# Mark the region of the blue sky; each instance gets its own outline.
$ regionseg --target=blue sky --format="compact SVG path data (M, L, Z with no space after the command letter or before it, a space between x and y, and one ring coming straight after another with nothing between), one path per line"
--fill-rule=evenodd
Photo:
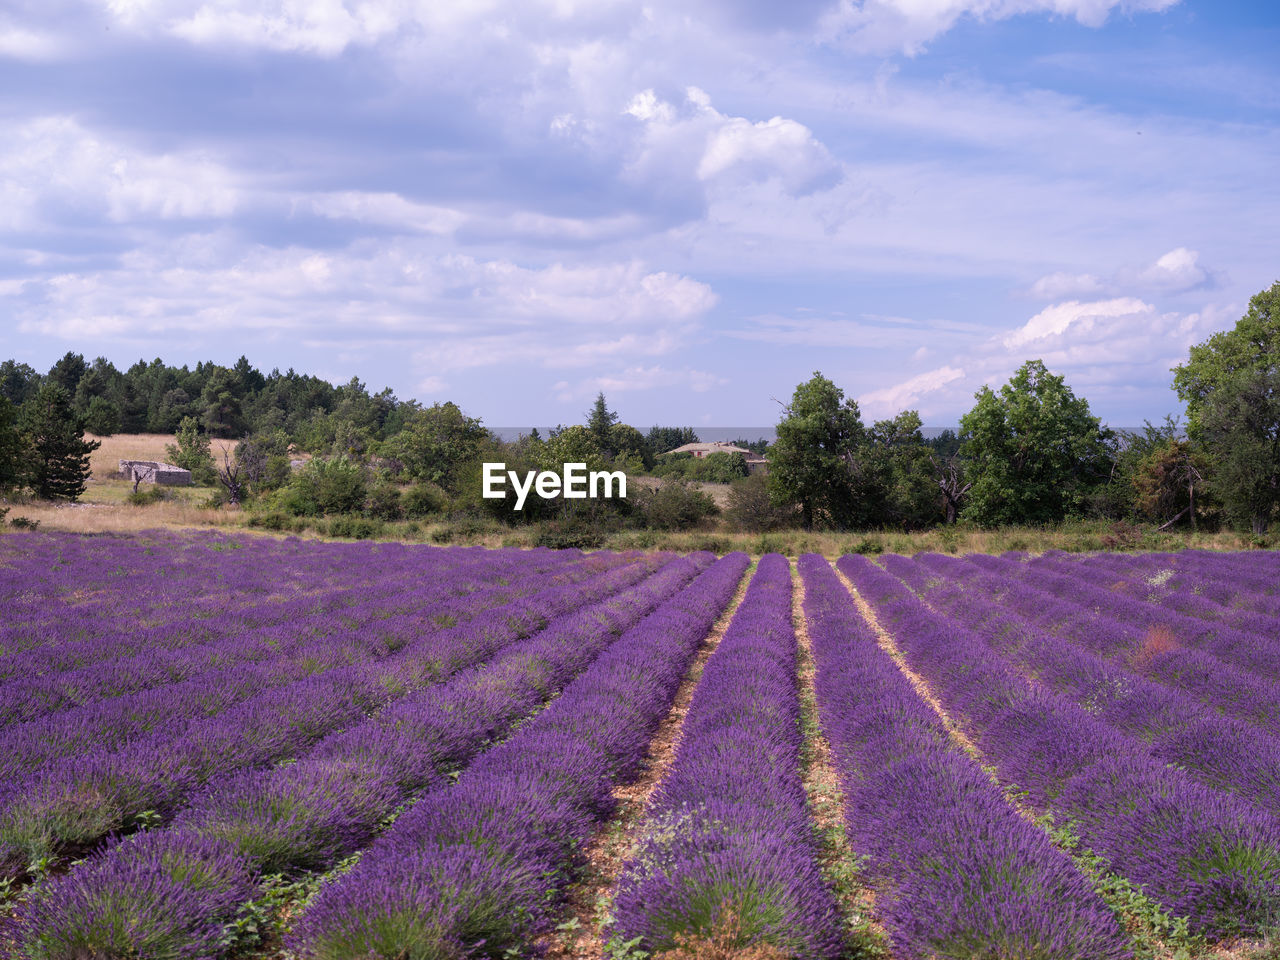
M628 423L771 424L795 385L817 368L860 401L867 421L915 407L928 424L955 424L982 383L1001 384L1024 359L1043 358L1109 423L1128 426L1178 410L1168 371L1193 343L1236 322L1251 296L1280 277L1280 13L1274 3L1195 0L711 0L702 3L617 0L17 0L0 11L0 351L43 370L69 349L127 366L138 358L231 363L242 353L263 370L292 367L343 383L352 376L426 402L450 398L491 425L577 421L600 389Z

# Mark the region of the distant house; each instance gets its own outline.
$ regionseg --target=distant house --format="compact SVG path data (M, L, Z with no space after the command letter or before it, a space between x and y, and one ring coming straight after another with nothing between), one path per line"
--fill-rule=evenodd
M170 486L183 486L190 485L192 480L190 471L172 464L154 461L128 460L119 460L119 471L125 478L138 483L149 483Z
M689 443L673 449L668 453L688 453L699 460L713 453L741 454L744 458L749 472L753 473L767 467L767 458L754 452L728 442L721 441Z

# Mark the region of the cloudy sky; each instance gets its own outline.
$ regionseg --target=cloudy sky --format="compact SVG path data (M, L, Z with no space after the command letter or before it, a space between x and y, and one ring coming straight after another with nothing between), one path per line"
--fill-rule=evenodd
M1250 297L1280 276L1280 11L1267 0L212 0L8 0L0 13L0 353L44 369L69 349L127 366L138 358L231 363L242 353L263 370L292 367L342 382L353 376L425 402L451 398L490 425L575 422L601 388L627 422L770 425L795 386L817 368L860 401L868 420L916 407L927 424L954 424L982 383L1002 383L1025 358L1041 358L1113 425L1133 425L1178 409L1168 371L1193 343L1236 322Z

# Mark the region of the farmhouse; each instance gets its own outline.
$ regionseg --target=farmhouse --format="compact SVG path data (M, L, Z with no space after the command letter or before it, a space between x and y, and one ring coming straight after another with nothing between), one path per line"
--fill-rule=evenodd
M749 472L753 473L767 466L767 458L748 449L723 441L687 443L668 452L670 453L688 453L697 459L701 459L713 453L742 454Z
M191 474L188 470L165 462L121 459L119 463L119 472L125 477L138 483L150 483L169 486L185 486L191 484Z

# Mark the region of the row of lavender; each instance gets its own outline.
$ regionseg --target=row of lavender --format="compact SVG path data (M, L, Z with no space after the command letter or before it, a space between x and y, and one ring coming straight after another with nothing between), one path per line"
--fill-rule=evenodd
M615 900L616 938L624 942L640 936L648 950L670 950L682 936L704 940L729 936L740 946L765 943L791 957L828 958L842 954L842 935L834 900L821 875L800 769L800 709L796 678L797 642L792 617L790 563L779 555L764 556L740 607L703 672L683 724L680 743L673 764L648 805L645 837L624 869Z
M532 575L525 590L532 593L500 605L429 625L397 644L367 643L357 637L326 663L312 659L301 669L289 659L275 665L246 664L227 672L217 685L189 684L113 700L9 728L1 734L12 756L36 760L24 775L7 778L0 800L0 858L9 876L20 874L29 861L59 851L81 851L113 831L126 829L148 810L167 817L202 785L239 770L294 757L321 738L391 704L410 691L430 685L488 657L557 617L626 589L653 569L660 557L626 564L591 564L564 577ZM121 719L123 713L146 718L122 734L110 724Z
M823 558L808 554L799 561L805 589L804 611L816 667L815 692L821 721L845 795L847 832L851 848L866 857L866 875L881 891L876 910L902 960L988 956L1103 960L1131 956L1119 924L1069 858L1052 844L1047 835L1011 808L1000 788L954 742L935 711L916 693L857 610L849 594Z
M898 561L885 562L955 618L928 607L906 583L862 558L844 557L839 565L876 611L901 648L907 661L928 683L995 768L1001 780L1027 790L1031 804L1071 823L1084 845L1107 859L1115 871L1139 884L1175 914L1188 916L1194 928L1214 937L1254 932L1272 923L1280 908L1280 822L1253 797L1245 798L1207 785L1231 782L1244 794L1274 773L1276 752L1265 740L1250 739L1250 729L1215 718L1184 693L1135 683L1137 678L1111 671L1099 660L1076 657L1072 648L1045 642L1024 623L934 581L942 560ZM1051 609L1053 596L1043 591L1016 600L1020 591L1005 584L1000 601L1062 624L1070 622L1071 612ZM1240 759L1251 746L1263 752L1241 771L1232 771L1229 755ZM1171 754L1196 765L1187 770L1164 761ZM1074 590L1074 599L1092 601L1087 584ZM977 559L970 566L999 568L1002 562ZM972 589L991 585L979 577L965 582Z
M628 626L638 620L710 561L706 556L672 561L637 587L613 599L566 614L535 635L507 649L496 660L460 673L447 683L426 688L365 721L330 735L290 766L245 771L198 794L169 830L148 832L114 846L37 892L13 925L23 956L73 956L91 953L206 955L216 951L217 938L230 910L251 891L256 873L324 869L369 841L381 819L420 790L438 791L445 770L463 763L562 687Z
M533 954L533 940L550 927L584 845L613 809L612 784L635 774L647 751L649 739L668 710L690 658L731 595L746 566L746 556L736 553L720 560L686 588L627 631L547 709L510 738L478 758L454 786L430 793L410 809L343 880L326 889L303 917L293 936L293 947L307 957L344 958L359 956L523 956Z

